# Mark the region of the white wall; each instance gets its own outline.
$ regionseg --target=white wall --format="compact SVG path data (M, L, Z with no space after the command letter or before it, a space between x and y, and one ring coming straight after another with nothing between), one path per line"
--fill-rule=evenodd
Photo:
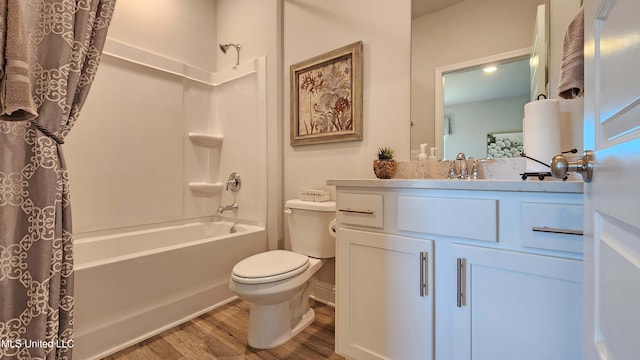
M537 5L545 0L482 0L467 0L437 12L412 20L412 56L411 117L415 124L411 131L411 142L415 144L424 143L435 144L434 131L434 88L435 68L531 46Z
M311 0L291 0L285 2L284 15L284 38L285 96L284 129L286 137L285 144L285 199L299 197L301 189L318 188L327 188L326 180L330 178L373 178L372 163L379 146L390 146L396 150L397 159L408 159L408 149L406 145L409 134L410 20L410 0L394 1L393 6L384 1L353 0L348 2L337 0L319 2ZM291 147L288 136L290 132L290 114L289 69L290 65L360 40L364 43L363 60L364 65L363 78L363 140L337 143Z
M327 189L326 181L330 178L374 178L372 163L379 146L389 146L395 149L398 160L408 160L409 153L410 41L411 0L381 1L359 0L342 1L286 0L284 4L284 110L284 185L284 199L298 198L302 189ZM289 69L290 65L360 40L364 43L363 60L364 65L363 80L363 141L358 141L291 147L289 141L290 124L289 85ZM325 265L319 276L320 280L333 283L333 262ZM336 193L331 188L333 199Z

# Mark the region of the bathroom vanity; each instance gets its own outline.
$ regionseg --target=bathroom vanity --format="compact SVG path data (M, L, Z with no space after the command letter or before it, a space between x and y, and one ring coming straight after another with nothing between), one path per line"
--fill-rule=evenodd
M581 359L582 291L582 181L425 180L357 180L329 180L327 184L336 186L337 210L336 299L336 351L350 359Z

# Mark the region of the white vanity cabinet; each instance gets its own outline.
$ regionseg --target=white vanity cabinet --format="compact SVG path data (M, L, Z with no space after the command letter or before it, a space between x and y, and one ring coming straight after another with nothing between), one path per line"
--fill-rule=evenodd
M383 233L385 217L384 194L377 192L342 192L339 196L337 243L336 267L339 274L337 278L336 324L336 331L341 335L336 338L336 347L341 354L354 359L432 359L434 332L433 261L433 244L432 240Z
M452 250L457 269L457 293L456 306L453 311L452 359L511 359L526 360L553 359L560 360L581 359L582 275L581 261L557 257L455 244Z
M582 239L582 184L566 182L469 181L393 180L329 180L337 189L336 321L336 351L351 359L470 359L489 360L512 359L581 359Z

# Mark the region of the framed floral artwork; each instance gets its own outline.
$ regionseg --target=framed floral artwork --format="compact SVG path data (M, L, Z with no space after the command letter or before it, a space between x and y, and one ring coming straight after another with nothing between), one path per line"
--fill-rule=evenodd
M292 146L345 141L362 140L362 53L363 45L360 41L332 51L295 64L290 66L291 105L290 134Z

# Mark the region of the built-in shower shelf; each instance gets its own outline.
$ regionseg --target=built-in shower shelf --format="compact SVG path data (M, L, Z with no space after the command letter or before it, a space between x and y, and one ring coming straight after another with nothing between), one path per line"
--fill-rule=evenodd
M188 185L190 190L194 192L209 194L213 194L221 192L223 188L223 183L195 182L190 182Z
M188 135L192 143L197 146L213 148L221 145L223 138L222 136L210 135L209 134L195 133L188 133Z

